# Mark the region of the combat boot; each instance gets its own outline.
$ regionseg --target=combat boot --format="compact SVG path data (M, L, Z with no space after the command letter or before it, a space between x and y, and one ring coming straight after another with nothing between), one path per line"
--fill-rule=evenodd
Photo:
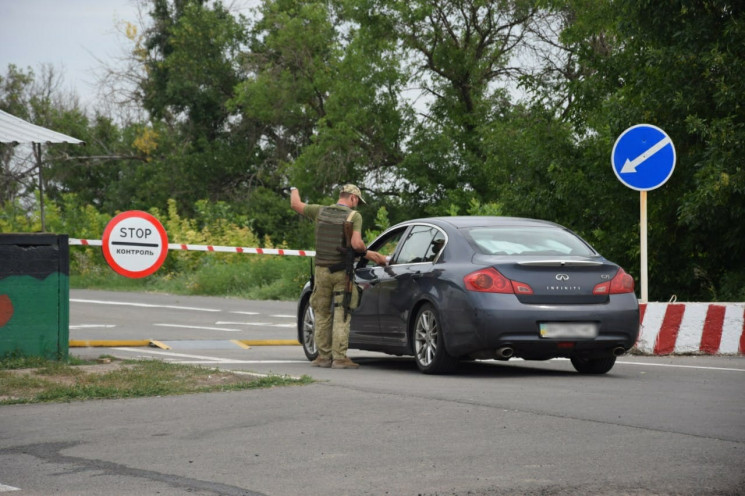
M332 368L337 369L355 369L359 368L359 364L355 363L350 359L346 357L341 359L337 359L333 360Z
M332 367L332 360L333 359L319 356L316 359L311 362L311 366L316 367L324 368L328 368Z

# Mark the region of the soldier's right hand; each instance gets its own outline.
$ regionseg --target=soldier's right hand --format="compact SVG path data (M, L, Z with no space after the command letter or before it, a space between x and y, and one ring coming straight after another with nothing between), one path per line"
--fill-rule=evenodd
M367 259L372 261L378 265L383 266L387 265L387 257L379 253L374 251L368 250L366 256Z

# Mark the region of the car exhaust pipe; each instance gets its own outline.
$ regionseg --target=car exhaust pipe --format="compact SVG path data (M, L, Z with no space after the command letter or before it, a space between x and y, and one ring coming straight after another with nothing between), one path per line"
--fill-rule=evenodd
M625 354L626 353L626 349L622 347L619 346L619 347L614 348L612 352L614 357L619 357Z
M510 347L502 347L496 350L496 354L497 358L505 360L511 358L514 354L514 350Z

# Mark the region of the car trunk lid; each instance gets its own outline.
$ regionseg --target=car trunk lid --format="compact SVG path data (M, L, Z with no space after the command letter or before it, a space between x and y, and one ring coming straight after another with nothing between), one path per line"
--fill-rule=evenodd
M492 266L508 279L528 285L532 290L532 294L515 294L520 301L527 304L600 304L608 301L608 294L594 294L595 286L612 280L619 270L618 266L600 257L533 258L517 261L513 257L509 261L502 257L477 255L473 261L477 263Z

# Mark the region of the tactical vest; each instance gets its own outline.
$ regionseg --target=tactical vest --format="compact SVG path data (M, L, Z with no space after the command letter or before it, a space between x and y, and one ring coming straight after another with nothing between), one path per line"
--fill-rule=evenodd
M315 260L317 266L326 267L344 262L344 255L336 249L339 247L346 247L346 243L344 237L343 224L350 215L351 209L340 207L322 207L319 212L316 222L315 238L316 240L316 251Z

